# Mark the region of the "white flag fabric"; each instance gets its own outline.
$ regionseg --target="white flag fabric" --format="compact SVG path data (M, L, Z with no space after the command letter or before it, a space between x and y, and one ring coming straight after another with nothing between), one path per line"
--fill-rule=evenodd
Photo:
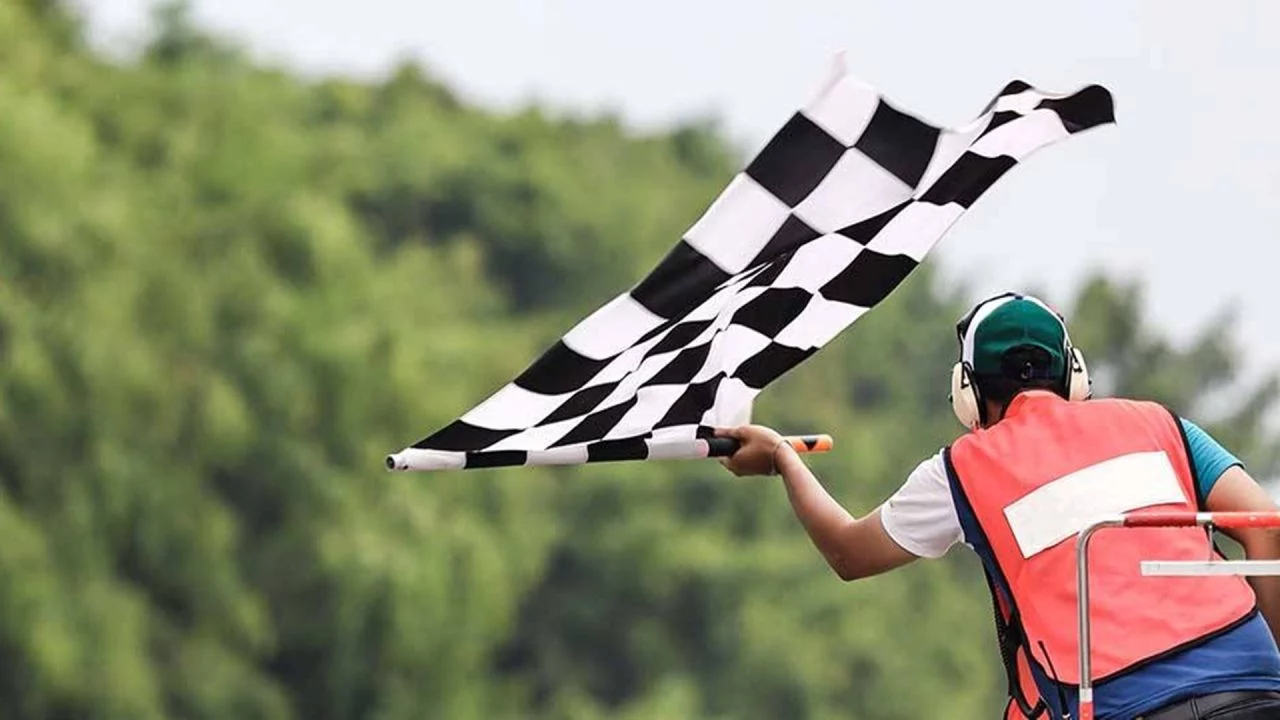
M1090 128L1115 122L1111 93L1095 84L1068 94L1051 95L1018 80L1008 84L973 121L959 128L939 128L904 110L846 72L840 56L821 89L782 126L646 278L581 321L513 381L447 426L388 459L389 469L418 470L572 463L687 456L718 427L746 422L756 395L886 298L927 255L949 228L1005 173L1036 150Z

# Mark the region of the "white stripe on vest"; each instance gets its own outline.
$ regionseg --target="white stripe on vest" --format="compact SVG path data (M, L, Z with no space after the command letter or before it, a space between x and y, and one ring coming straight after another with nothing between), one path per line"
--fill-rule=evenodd
M1079 533L1095 521L1145 507L1188 502L1172 463L1163 451L1128 454L1078 470L1048 483L1006 507L1003 511L1024 558L1029 558Z

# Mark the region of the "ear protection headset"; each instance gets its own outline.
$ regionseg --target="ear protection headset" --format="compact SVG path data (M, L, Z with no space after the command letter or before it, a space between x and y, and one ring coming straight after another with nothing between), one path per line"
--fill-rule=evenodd
M1072 345L1063 317L1039 299L1012 292L1001 294L983 301L970 310L956 325L957 338L961 348L961 359L952 368L950 399L955 416L967 429L976 429L987 424L986 404L976 384L971 363L965 359L965 350L972 341L971 330L1006 299L1027 299L1045 308L1062 324L1064 340L1063 355L1066 360L1065 372L1055 392L1072 402L1086 400L1092 396L1092 383L1081 351Z

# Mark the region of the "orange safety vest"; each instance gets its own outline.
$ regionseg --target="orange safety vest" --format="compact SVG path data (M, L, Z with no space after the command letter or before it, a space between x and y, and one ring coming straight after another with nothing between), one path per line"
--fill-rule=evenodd
M1042 693L1048 678L1072 687L1079 685L1076 562L1077 535L1089 522L1119 513L1200 509L1190 454L1178 417L1156 403L1109 399L1073 403L1045 390L1016 395L999 424L962 436L943 454L966 539L982 557L992 591L1000 646L1011 686L1006 718L1034 718L1046 711ZM1256 601L1249 583L1237 576L1179 577L1141 576L1141 560L1207 560L1211 554L1205 529L1195 527L1103 529L1090 542L1089 569L1093 681L1098 684L1230 629L1252 616Z

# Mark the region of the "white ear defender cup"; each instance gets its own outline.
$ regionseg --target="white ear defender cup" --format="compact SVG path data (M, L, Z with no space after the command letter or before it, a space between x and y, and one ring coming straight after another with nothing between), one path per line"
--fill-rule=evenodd
M955 416L966 428L975 429L979 426L981 419L980 404L967 368L961 361L953 366L951 381L951 391L949 396Z
M1088 372L1082 351L1070 345L1070 353L1068 357L1068 370L1069 376L1068 399L1072 401L1083 401L1092 397L1092 379Z

